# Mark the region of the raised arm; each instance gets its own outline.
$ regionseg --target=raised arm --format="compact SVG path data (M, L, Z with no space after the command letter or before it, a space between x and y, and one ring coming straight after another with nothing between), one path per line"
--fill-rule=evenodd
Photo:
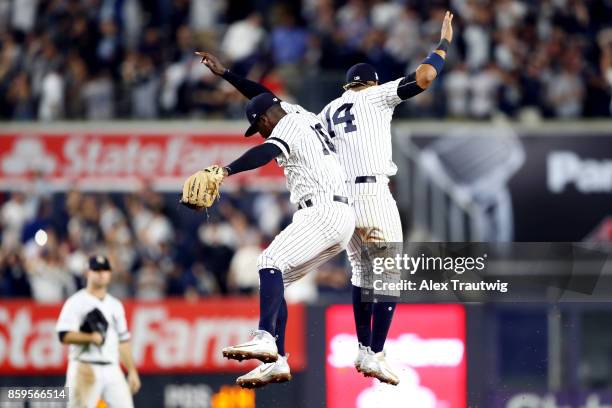
M437 49L430 53L426 59L417 67L416 71L405 77L398 85L397 94L403 100L407 99L419 94L428 88L441 71L444 65L446 54L448 47L452 41L453 35L452 24L453 14L447 11L444 18L441 31L441 39Z
M241 93L247 98L251 99L256 96L263 93L272 93L269 89L258 83L239 76L233 73L222 64L217 57L210 53L206 52L195 52L195 54L201 57L201 63L208 67L215 75L220 76L226 80L236 88Z

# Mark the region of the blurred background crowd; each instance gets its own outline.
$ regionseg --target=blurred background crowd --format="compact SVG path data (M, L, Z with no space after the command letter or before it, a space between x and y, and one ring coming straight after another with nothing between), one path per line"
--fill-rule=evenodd
M134 298L140 300L159 300L169 296L193 299L216 295L251 295L258 291L257 257L280 230L289 224L294 210L284 194L251 193L241 189L231 194L224 194L221 201L206 213L196 213L178 205L175 195L163 195L146 188L139 192L130 194L86 194L75 191L64 194L48 194L43 190L13 193L3 197L0 207L0 297L30 297L39 302L47 303L60 302L85 284L84 275L89 255L93 253L107 254L114 269L110 292L121 298ZM343 255L331 262L314 274L310 274L289 290L288 298L297 301L314 301L322 294L334 295L347 289L349 271Z
M294 100L315 111L339 94L344 71L355 62L369 61L376 67L383 82L408 74L437 45L444 9L454 11L455 37L445 71L431 90L397 109L400 117L443 117L485 119L500 116L519 119L597 117L607 117L611 115L612 59L612 4L605 0L452 0L448 1L380 0L48 0L4 0L0 2L0 119L25 120L203 117L242 118L244 100L226 84L210 74L192 54L196 49L213 51L238 73L262 81L281 96Z

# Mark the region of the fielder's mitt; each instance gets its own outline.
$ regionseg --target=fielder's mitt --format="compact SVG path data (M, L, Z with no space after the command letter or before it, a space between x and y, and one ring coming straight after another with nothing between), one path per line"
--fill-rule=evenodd
M215 200L220 197L220 186L224 178L224 170L215 164L195 173L188 178L184 183L182 196L180 202L191 209L199 210L210 207L214 204Z
M81 332L89 333L98 332L102 335L103 339L105 339L108 327L108 323L102 312L99 309L95 308L85 315L85 317L83 322L80 327Z

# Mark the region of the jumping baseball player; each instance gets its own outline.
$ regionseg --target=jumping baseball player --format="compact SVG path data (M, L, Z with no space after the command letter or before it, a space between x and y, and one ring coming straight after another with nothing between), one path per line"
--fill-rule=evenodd
M346 248L355 227L355 216L347 195L344 172L337 158L334 147L323 125L316 116L297 105L288 104L270 93L261 93L248 102L246 111L250 126L244 135L250 136L258 132L263 136L265 142L249 150L242 156L225 167L212 166L189 177L184 184L181 202L196 209L209 207L219 195L219 186L225 177L262 166L274 159L284 169L291 202L299 206L291 224L284 229L263 252L258 259L260 283L260 315L259 328L249 342L223 349L223 355L231 360L258 359L264 363L237 379L237 384L246 388L260 387L273 382L284 382L292 379L284 348L285 331L287 319L287 305L284 299L284 288L302 277Z
M67 299L62 308L56 327L61 342L69 345L69 359L66 378L66 386L70 389L69 407L80 408L95 408L101 398L110 407L128 408L133 407L132 394L137 393L141 385L138 373L133 361L130 342L130 338L123 306L119 300L106 292L111 279L111 265L106 257L98 255L89 258L89 268L86 274L87 282L86 288L79 291ZM128 372L127 381L119 363L123 363Z
M388 187L389 177L396 174L397 168L392 159L391 121L395 107L403 101L419 94L427 89L442 69L446 58L446 52L453 36L452 25L453 13L446 12L441 31L441 40L437 48L408 76L380 85L375 69L368 64L356 64L347 71L343 94L325 107L319 115L326 127L347 176L346 180L349 196L353 199L356 216L356 229L346 250L352 267L353 305L358 341L358 353L355 363L356 368L365 375L375 377L384 382L395 385L399 383L399 379L386 362L383 349L395 309L395 302L370 303L361 301L362 289L372 289L371 271L366 271L362 261L362 251L367 243L394 242L403 243L403 232L397 206ZM249 99L263 92L270 92L265 87L237 76L223 66L215 56L205 53L195 53L202 57L202 62L214 73L223 77Z

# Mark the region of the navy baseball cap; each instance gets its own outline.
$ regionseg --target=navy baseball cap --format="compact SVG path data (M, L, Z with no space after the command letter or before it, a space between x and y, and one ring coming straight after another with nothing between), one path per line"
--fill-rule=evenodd
M94 255L89 258L89 269L93 271L110 271L111 269L110 263L107 257L106 257L102 255Z
M250 136L258 132L256 125L257 120L264 114L265 114L270 107L281 102L279 98L270 93L265 93L258 95L252 99L247 103L246 110L247 119L249 120L250 126L245 133L245 136Z
M357 82L365 83L369 81L378 81L378 76L374 67L369 64L365 63L358 63L349 68L346 74L346 84Z

